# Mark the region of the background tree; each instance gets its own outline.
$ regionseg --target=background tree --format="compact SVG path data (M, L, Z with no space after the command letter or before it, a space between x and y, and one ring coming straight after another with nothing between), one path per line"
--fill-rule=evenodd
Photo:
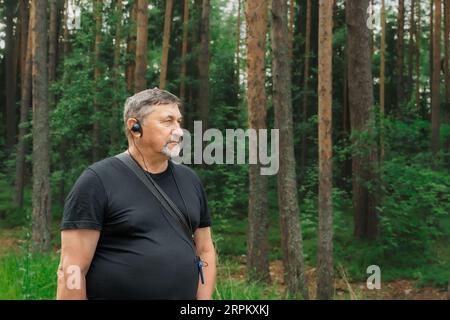
M440 148L440 141L439 137L440 125L440 84L441 62L441 0L435 0L433 36L433 60L431 98L431 127L432 125L431 146L433 155L436 156Z
M165 13L164 26L164 30L163 41L161 66L160 81L159 88L165 89L166 83L167 71L168 63L169 47L170 37L171 29L170 31L172 20L172 16L173 0L167 0L166 3Z
M272 5L272 39L273 61L272 65L273 75L273 100L275 116L275 127L280 130L280 161L277 179L278 201L282 239L281 245L283 253L283 262L285 273L285 281L289 293L295 295L299 294L305 299L309 299L303 254L303 241L298 214L299 210L297 198L297 189L293 137L293 127L291 93L291 77L288 53L287 2L282 0L273 0Z
M357 139L358 134L368 129L374 117L372 108L374 104L371 63L370 32L366 23L367 19L367 8L370 4L369 0L356 1L348 0L346 9L348 58L348 79L352 79L348 84L350 117L354 148L352 164L353 180L353 206L355 221L355 236L359 238L375 238L378 234L378 221L376 209L376 197L375 190L369 188L365 181L374 181L375 177L374 171L377 166L377 160L376 150L374 145L361 139Z
M333 3L326 0L321 0L319 6L319 53L318 57L319 63L318 85L319 125L319 199L318 210L319 208L318 260L318 266L317 299L332 299L334 291L333 282L333 245L332 241L333 235L332 206L332 53Z
M148 7L147 0L134 0L137 1L137 24L136 57L135 61L134 82L134 91L137 92L141 91L147 88L146 81L147 59L148 28Z
M50 245L51 235L50 231L51 221L51 201L50 178L50 163L49 116L48 97L47 42L47 0L32 0L31 19L33 23L32 29L33 57L32 81L33 119L33 192L32 201L33 209L32 213L33 231L32 237L37 250L42 251L46 251L50 249Z
M245 12L247 31L247 75L248 87L247 91L248 111L248 118L249 128L257 130L266 128L266 104L265 81L265 56L267 25L267 0L258 1L256 0L248 0L246 3ZM249 225L248 229L247 252L247 274L250 279L255 279L267 282L270 281L268 254L268 231L269 223L267 205L267 176L260 175L260 170L261 166L257 164L251 164L249 167L249 184L248 217Z

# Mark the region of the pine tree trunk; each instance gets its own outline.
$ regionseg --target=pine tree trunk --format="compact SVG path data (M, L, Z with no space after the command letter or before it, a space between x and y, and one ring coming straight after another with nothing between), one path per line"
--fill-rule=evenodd
M57 42L57 27L58 15L57 0L50 0L50 10L49 33L49 41L48 50L49 58L48 56L49 61L48 66L48 76L49 84L56 80L56 76ZM55 102L55 95L51 92L49 92L49 107L53 109Z
M132 4L130 8L130 22L129 20L130 30L127 39L127 59L126 70L125 74L127 85L127 92L134 92L134 86L135 72L136 64L135 66L136 52L136 45L137 15L137 0L131 0Z
M306 131L308 120L308 95L310 60L311 60L310 55L311 28L312 12L312 4L311 0L307 0L307 16L306 21L305 44L304 69L303 86L302 116L303 130L301 140L301 165L302 175L306 174L307 158L307 129Z
M292 61L293 55L293 51L294 31L294 16L295 4L295 0L289 0L290 7L289 8L289 28L288 47L288 52L289 60Z
M397 104L397 114L400 115L401 113L400 108L403 102L403 79L404 61L403 63L404 55L404 29L405 11L404 0L399 0L398 22L397 43L396 53L397 53L397 68L396 72L397 72L396 88Z
M166 2L165 15L164 24L163 39L162 54L159 89L165 89L166 83L168 63L169 50L171 27L172 20L172 16L173 0L167 0Z
M17 61L15 52L16 50L16 44L14 32L14 14L16 3L12 0L5 0L5 7L6 22L5 31L5 39L4 43L5 47L4 51L5 79L5 89L6 111L6 149L11 151L16 141L17 124L15 103L16 93L16 67L15 65Z
M136 52L135 73L134 88L135 92L139 92L146 89L147 52L148 36L148 7L147 0L136 0L138 5L137 6L137 33Z
M444 4L444 44L445 50L444 64L445 86L445 106L444 110L445 114L445 121L448 125L450 122L450 83L449 85L450 79L449 59L450 53L450 5L449 1L445 1ZM444 149L446 154L450 153L449 152L450 144L450 139L448 136L444 144Z
M202 122L202 126L203 130L208 129L209 125L209 56L210 34L210 21L209 23L210 15L210 0L203 0L202 5L201 28L201 33L200 35L201 39L199 57L198 61L199 77L200 88L199 92L198 103L198 108L199 116Z
M236 63L235 72L236 86L238 94L238 99L239 101L240 75L240 51L241 23L241 0L238 0L237 16L236 31Z
M265 57L268 9L267 0L246 0L245 13L247 25L247 68L248 88L247 92L248 110L248 118L249 128L257 130L266 128L266 107L265 76ZM247 274L249 279L270 282L269 264L268 255L268 230L269 224L267 194L267 176L260 175L260 164L249 164L249 203L248 222Z
M33 7L32 11L34 16L32 19L33 23L32 31L33 39L32 97L33 101L33 181L32 204L32 237L35 249L39 251L48 251L50 247L51 234L50 230L51 222L51 200L50 177L50 163L49 150L50 152L48 93L47 56L47 0L32 0Z
M288 292L293 295L300 295L305 299L309 299L303 255L303 243L299 218L299 213L293 135L293 126L291 92L291 75L288 57L288 36L287 13L287 3L283 0L272 0L272 44L273 56L272 60L273 82L273 101L275 117L275 128L280 130L280 146L279 151L280 157L279 170L277 178L278 188L278 201L280 216L280 222L285 280Z
M319 238L317 268L318 272L317 289L317 299L332 299L334 294L333 263L333 228L332 205L332 178L333 174L332 169L332 53L333 3L328 0L321 0L319 4L319 36L318 67L319 71L318 78L318 95L319 141L319 195L318 199L319 219Z
M348 77L349 103L351 127L352 133L368 130L369 123L373 122L374 115L370 109L374 104L371 61L370 36L370 31L366 25L369 0L346 0L346 12L348 51ZM358 140L358 145L354 151L352 160L353 206L355 221L355 237L374 239L378 234L378 220L376 210L376 192L369 190L366 184L369 181L375 182L374 168L377 164L376 150L373 143Z
M385 113L385 64L386 42L386 19L385 0L381 0L381 37L380 60L380 112L383 117ZM382 135L380 141L380 160L383 161L384 157L384 140Z
M122 39L121 35L122 31L122 22L123 6L121 0L116 0L116 10L115 14L116 18L115 38L114 53L114 78L113 82L114 90L117 93L119 90L119 83L121 67L120 63L121 53L121 43ZM117 123L119 123L120 105L119 107L118 97L115 97L114 99L111 116L111 133L110 140L114 150L119 149L119 132L117 129Z
M431 114L432 138L431 145L433 155L435 158L440 148L439 136L440 126L440 76L441 68L440 64L441 50L441 0L435 0L434 19L433 44L433 62L432 85Z
M183 116L184 113L184 107L186 96L186 83L187 65L186 60L188 45L188 41L189 19L189 0L184 0L183 28L182 51L181 56L182 66L181 64L180 87L180 98L183 102L182 107L180 111Z
M95 0L94 4L95 8L94 11L95 13L96 25L95 48L94 46L95 55L94 78L94 82L96 86L98 86L101 81L101 70L100 66L101 54L100 48L102 39L102 16L103 0ZM99 117L94 117L93 125L92 138L92 154L93 162L99 161L101 156L100 141L100 125L99 120L96 119ZM94 94L94 115L97 115L100 111L100 105L97 97ZM97 87L97 93L99 89L101 88Z
M416 27L415 22L415 0L410 0L410 19L409 33L408 56L408 84L407 82L408 90L408 99L412 98L411 97L411 93L413 92L413 77L414 61L413 63L415 47L414 40L414 36Z
M418 3L416 7L417 9L417 14L416 33L415 37L416 51L416 64L415 68L416 74L416 88L415 92L416 110L418 115L422 114L421 113L421 109L420 104L421 106L420 91L420 82L421 72L420 68L421 46L421 12L420 3Z
M31 106L31 70L32 66L31 55L32 46L31 39L31 25L29 14L29 9L28 0L20 0L20 11L22 27L21 40L22 56L25 56L21 65L21 93L20 116L20 124L23 124L28 120L28 111ZM27 146L26 141L24 138L27 132L27 127L20 125L19 130L17 151L16 166L15 191L14 206L22 208L23 206L24 184L25 172L25 159Z

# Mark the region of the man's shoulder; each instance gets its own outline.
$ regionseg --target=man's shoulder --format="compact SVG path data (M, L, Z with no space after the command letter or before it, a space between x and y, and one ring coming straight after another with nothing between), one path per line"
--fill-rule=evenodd
M180 174L185 177L187 177L195 181L196 182L201 184L201 180L196 172L190 167L184 164L180 164L176 163L173 161L171 161L175 170L178 174Z
M112 157L108 157L98 161L88 166L88 169L94 171L97 175L102 176L106 174L108 175L112 173L112 171L116 170L121 167L119 166L118 165L118 159L113 156Z

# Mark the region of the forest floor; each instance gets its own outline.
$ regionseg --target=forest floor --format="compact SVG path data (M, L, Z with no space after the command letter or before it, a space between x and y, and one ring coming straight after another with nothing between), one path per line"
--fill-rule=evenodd
M355 300L364 299L376 299L425 300L443 300L447 299L447 290L430 286L422 287L418 287L415 279L399 279L387 282L382 282L381 289L377 289L371 290L367 289L365 282L360 282L348 281L345 273L341 273L336 277L335 288L335 299L340 300L344 300L351 299ZM24 242L18 234L23 234L23 228L6 229L2 228L0 234L0 257L8 253L20 252L21 246ZM277 296L282 297L285 290L285 286L283 278L283 266L281 260L275 260L270 262L270 272L272 280L272 287L276 288ZM230 280L242 282L246 279L246 271L245 256L231 257L236 267L229 270L228 275ZM316 277L316 269L309 267L307 271L309 290L313 299L315 295ZM56 255L57 246L54 247ZM219 264L219 277L221 273Z
M447 291L446 289L427 286L418 288L417 283L414 279L399 279L392 281L382 283L380 289L369 290L364 282L356 282L348 281L344 273L335 279L335 300L342 300L346 299L357 300L425 300L447 300ZM281 296L285 290L285 286L283 278L283 265L281 260L270 261L270 273L272 281ZM316 294L316 268L309 267L307 270L307 279L311 298L314 298ZM237 280L244 280L246 275L246 270L245 257L239 257L240 264L238 272L232 273L230 276Z

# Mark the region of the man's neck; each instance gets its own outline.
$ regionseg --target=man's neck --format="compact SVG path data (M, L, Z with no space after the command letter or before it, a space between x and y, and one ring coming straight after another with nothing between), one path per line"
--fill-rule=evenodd
M130 145L127 151L140 165L144 170L154 174L160 173L166 170L168 165L168 157L161 155L157 155L146 150L137 149L134 145Z

